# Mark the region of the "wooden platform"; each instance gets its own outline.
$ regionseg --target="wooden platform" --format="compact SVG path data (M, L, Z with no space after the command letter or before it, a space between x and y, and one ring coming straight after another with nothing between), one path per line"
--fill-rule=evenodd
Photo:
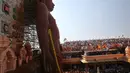
M115 61L125 61L125 60L124 56L125 58L124 54L107 54L109 55L105 55L91 56L84 56L87 62L85 63L93 63L98 62L102 62Z
M69 59L63 59L62 62L64 64L80 64L81 62L80 63L81 58L73 58Z
M124 54L108 54L110 55L105 55L91 56L84 56L86 60L85 64L86 63L93 63L102 62L115 61L125 61L125 57ZM79 64L83 61L82 60L81 58L73 58L69 59L63 59L62 63L65 64Z

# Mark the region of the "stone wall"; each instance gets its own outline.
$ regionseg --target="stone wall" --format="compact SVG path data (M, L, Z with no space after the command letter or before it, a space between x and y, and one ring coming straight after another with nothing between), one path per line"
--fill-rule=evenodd
M11 70L15 70L19 63L18 64L19 59L20 55L19 57L20 54L22 55L24 54L20 53L20 52L21 48L23 48L24 30L23 15L24 11L23 6L23 0L0 0L0 73L4 73Z

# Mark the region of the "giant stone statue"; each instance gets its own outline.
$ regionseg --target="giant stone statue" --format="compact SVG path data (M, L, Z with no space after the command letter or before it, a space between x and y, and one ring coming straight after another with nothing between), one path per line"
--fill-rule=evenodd
M51 44L50 42L52 41L49 41L50 37L49 39L48 29L50 28L52 31L52 35L54 43L54 45L56 49L57 56L60 62L61 55L60 54L60 49L59 45L60 47L59 36L59 31L54 18L53 17L50 13L53 9L54 8L54 4L53 4L52 0L40 0L42 1L37 0L37 5L36 20L36 24L37 30L39 41L40 47L42 51L42 55L43 63L41 64L44 64L44 68L48 68L51 66L54 68L51 68L56 70L55 67L56 69L55 58L52 50L51 48L53 47L48 47L52 45ZM56 71L52 70L52 73L57 73ZM45 69L46 72L47 69ZM46 61L46 65L45 63Z

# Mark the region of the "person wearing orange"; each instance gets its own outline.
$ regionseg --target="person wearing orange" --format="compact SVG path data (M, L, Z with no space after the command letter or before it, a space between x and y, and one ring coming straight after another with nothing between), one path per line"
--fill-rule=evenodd
M101 50L101 46L102 45L98 44L97 45L98 50Z
M107 46L105 42L102 47L104 51L105 49L106 51Z

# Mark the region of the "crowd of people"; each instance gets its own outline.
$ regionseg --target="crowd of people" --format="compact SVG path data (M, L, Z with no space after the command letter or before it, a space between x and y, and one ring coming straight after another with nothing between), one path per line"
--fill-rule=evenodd
M128 67L127 69L126 66L124 66L118 63L114 63L116 64L105 64L102 66L103 65L98 65L98 67L94 67L94 65L90 65L86 68L85 64L84 66L82 65L83 66L78 66L72 65L72 68L69 70L64 71L64 73L89 73L87 72L92 73L128 73L129 71ZM89 68L88 69L88 67L89 67Z
M81 50L90 51L105 50L118 48L125 47L128 45L130 38L112 38L110 39L101 39L93 40L79 41L67 41L63 44L62 45L63 49L61 49L65 52L66 51L83 51Z

